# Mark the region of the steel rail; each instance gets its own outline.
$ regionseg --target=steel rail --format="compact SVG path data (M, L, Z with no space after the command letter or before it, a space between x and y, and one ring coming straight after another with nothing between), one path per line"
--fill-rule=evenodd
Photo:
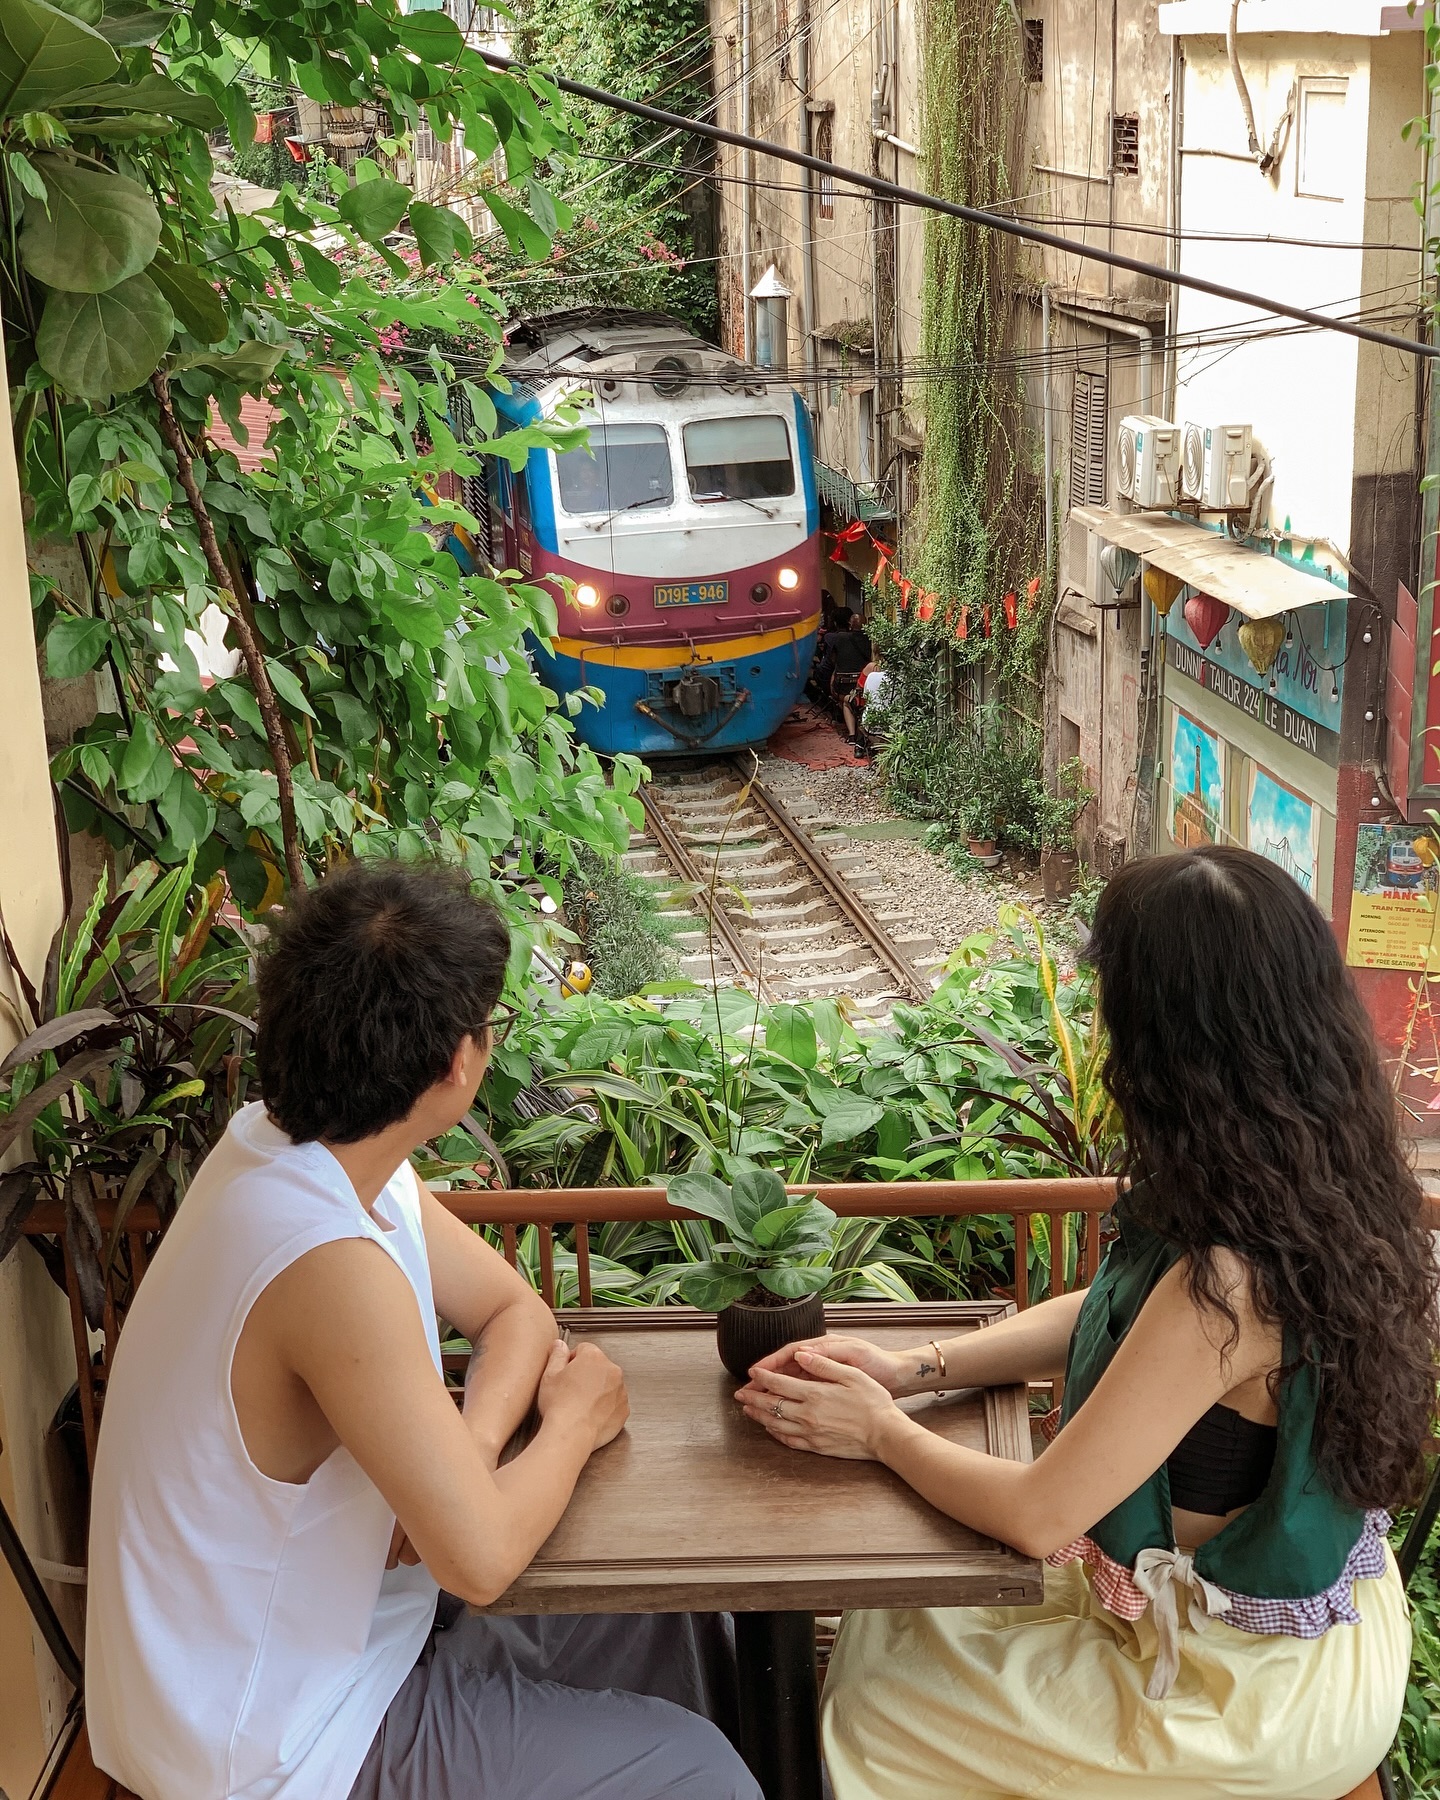
M758 775L746 775L738 761L731 764L749 787L749 796L823 888L827 896L915 1001L923 1001L932 992L928 980L908 959L873 912L841 879L821 850Z
M639 793L648 827L660 846L662 853L685 882L693 887L709 927L720 940L735 967L736 973L754 981L761 999L771 1003L779 997L759 971L751 967L752 958L750 952L715 897L710 880L700 868L664 813L648 785Z
M539 69L538 78L565 93L632 116L806 169L890 200L926 209L1063 253L1156 280L1168 286L1188 289L1266 313L1428 359L1440 358L1440 344L1429 344L1347 319L1335 317L1081 241L991 211L959 204L785 146L634 100ZM526 74L525 64L491 51L478 51L483 60L501 72Z

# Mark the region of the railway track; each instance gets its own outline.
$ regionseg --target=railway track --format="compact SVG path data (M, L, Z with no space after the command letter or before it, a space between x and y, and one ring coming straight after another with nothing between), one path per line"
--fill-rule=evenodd
M642 792L646 830L634 836L624 862L633 872L683 897L671 911L680 915L677 939L683 974L700 983L741 984L768 1001L845 997L857 1017L885 1023L896 1001L918 1001L931 992L935 945L903 912L880 898L881 878L835 820L789 808L738 759L660 771Z

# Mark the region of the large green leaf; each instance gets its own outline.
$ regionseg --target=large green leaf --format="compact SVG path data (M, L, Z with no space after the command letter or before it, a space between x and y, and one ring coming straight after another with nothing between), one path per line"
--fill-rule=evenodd
M156 43L175 15L174 7L136 7L132 9L121 6L105 13L96 25L97 32L110 44L118 48L127 48Z
M482 198L504 234L511 249L538 261L544 260L550 253L550 241L543 229L525 212L488 189L483 192Z
M880 1103L845 1092L827 1104L821 1136L822 1147L852 1140L877 1125L884 1115L885 1109Z
M119 58L102 36L79 20L38 0L5 0L0 9L0 119L10 119L26 112L47 109L79 88L108 80L119 67Z
M424 265L441 264L470 255L474 247L473 237L463 219L451 209L413 200L409 207L409 218Z
M177 371L192 367L208 370L253 391L264 386L286 353L286 346L247 340L242 342L232 351L190 353L176 358L174 365Z
M691 1172L672 1176L666 1184L666 1196L672 1205L717 1220L733 1230L741 1229L729 1188L715 1176Z
M66 293L95 294L106 292L144 269L154 257L162 228L159 214L147 191L137 183L115 173L86 168L56 155L41 155L33 161L47 188L48 209L28 205L19 241L22 258L28 271L47 286Z
M736 1220L748 1231L762 1215L786 1207L786 1195L783 1180L772 1170L755 1166L739 1168L734 1178L732 1203Z
M199 269L192 265L175 263L158 255L149 268L149 274L170 305L179 323L194 337L205 343L216 343L227 335L229 323L224 305L214 286Z
M834 1272L828 1264L811 1266L764 1269L757 1272L759 1283L772 1293L787 1299L796 1299L820 1292L832 1281Z
M106 622L97 618L65 616L56 620L45 639L46 671L51 679L72 678L86 673L96 665L109 647L112 633Z
M153 73L132 82L114 81L86 88L66 97L66 107L82 107L87 110L155 113L206 131L219 130L225 116L213 98L185 87L166 76Z
M718 1263L701 1263L680 1279L679 1286L680 1293L687 1303L705 1311L719 1311L748 1292L755 1284L757 1275L752 1271Z
M52 293L48 299L35 344L40 364L61 389L79 398L100 400L135 389L149 378L166 352L174 332L174 316L164 296L146 274L136 274L103 294Z
M409 207L411 198L410 190L401 183L385 178L362 182L350 188L338 201L338 210L342 219L367 241L374 243L395 230Z
M792 1004L780 1003L771 1007L766 1015L764 1029L765 1044L768 1049L803 1068L815 1068L819 1056L815 1026L808 1012Z

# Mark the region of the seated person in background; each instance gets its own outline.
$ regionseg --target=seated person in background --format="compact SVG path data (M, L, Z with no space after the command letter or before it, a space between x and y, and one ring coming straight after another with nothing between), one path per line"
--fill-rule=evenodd
M843 617L841 629L830 639L832 667L830 694L841 708L846 734L853 742L856 732L856 715L851 701L860 673L870 661L873 653L869 638L863 631L859 614L851 613Z
M258 1061L264 1099L239 1111L186 1194L134 1299L108 1386L92 1499L85 1701L96 1764L149 1800L505 1800L585 1794L591 1800L759 1800L754 1780L704 1711L726 1711L735 1677L723 1618L499 1619L459 1616L502 1595L557 1524L587 1458L622 1431L629 1408L620 1371L594 1345L568 1351L546 1306L500 1256L417 1183L409 1155L466 1118L490 1056L509 943L500 915L474 898L462 871L365 863L342 870L272 915L271 943L260 959ZM443 1384L436 1312L473 1343L462 1416ZM502 1468L498 1457L534 1402L542 1421L528 1447Z
M857 1612L843 1620L824 1691L824 1746L836 1800L1003 1800L1026 1794L1078 1800L1334 1800L1370 1777L1393 1741L1406 1689L1412 1635L1385 1516L1419 1488L1435 1405L1436 1271L1419 1188L1397 1134L1397 1109L1366 1014L1327 920L1285 871L1247 850L1213 846L1126 864L1102 893L1089 946L1109 1048L1104 1076L1125 1123L1129 1180L1114 1209L1119 1231L1092 1286L942 1344L894 1353L858 1339L823 1339L764 1358L739 1396L749 1415L795 1449L883 1462L946 1514L1050 1564L1039 1608ZM1065 1372L1061 1429L1033 1465L991 1459L927 1431L894 1403L900 1394L1054 1378Z
M805 689L814 701L822 704L828 700L833 669L833 640L836 633L846 627L841 623L842 617L848 621L848 613L837 609L833 598L827 593L822 597L821 622L817 635L816 646Z
M855 707L858 726L857 740L863 735L867 748L873 744L878 732L883 734L886 703L892 684L890 674L884 671L877 654L859 674L855 696Z

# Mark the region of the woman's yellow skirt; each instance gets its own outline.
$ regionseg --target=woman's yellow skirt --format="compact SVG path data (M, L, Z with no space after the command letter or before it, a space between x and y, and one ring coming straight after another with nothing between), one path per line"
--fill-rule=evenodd
M1149 1613L1133 1624L1117 1619L1095 1602L1081 1564L1046 1572L1046 1599L1040 1607L859 1612L845 1616L826 1683L823 1710L824 1749L836 1800L1123 1800L1188 1800L1265 1796L1278 1800L1338 1800L1376 1770L1397 1730L1412 1648L1409 1617L1399 1573L1389 1549L1384 1578L1354 1584L1360 1625L1335 1625L1317 1640L1247 1634L1213 1618L1202 1633L1182 1628L1180 1673L1164 1701L1145 1698L1157 1644Z

